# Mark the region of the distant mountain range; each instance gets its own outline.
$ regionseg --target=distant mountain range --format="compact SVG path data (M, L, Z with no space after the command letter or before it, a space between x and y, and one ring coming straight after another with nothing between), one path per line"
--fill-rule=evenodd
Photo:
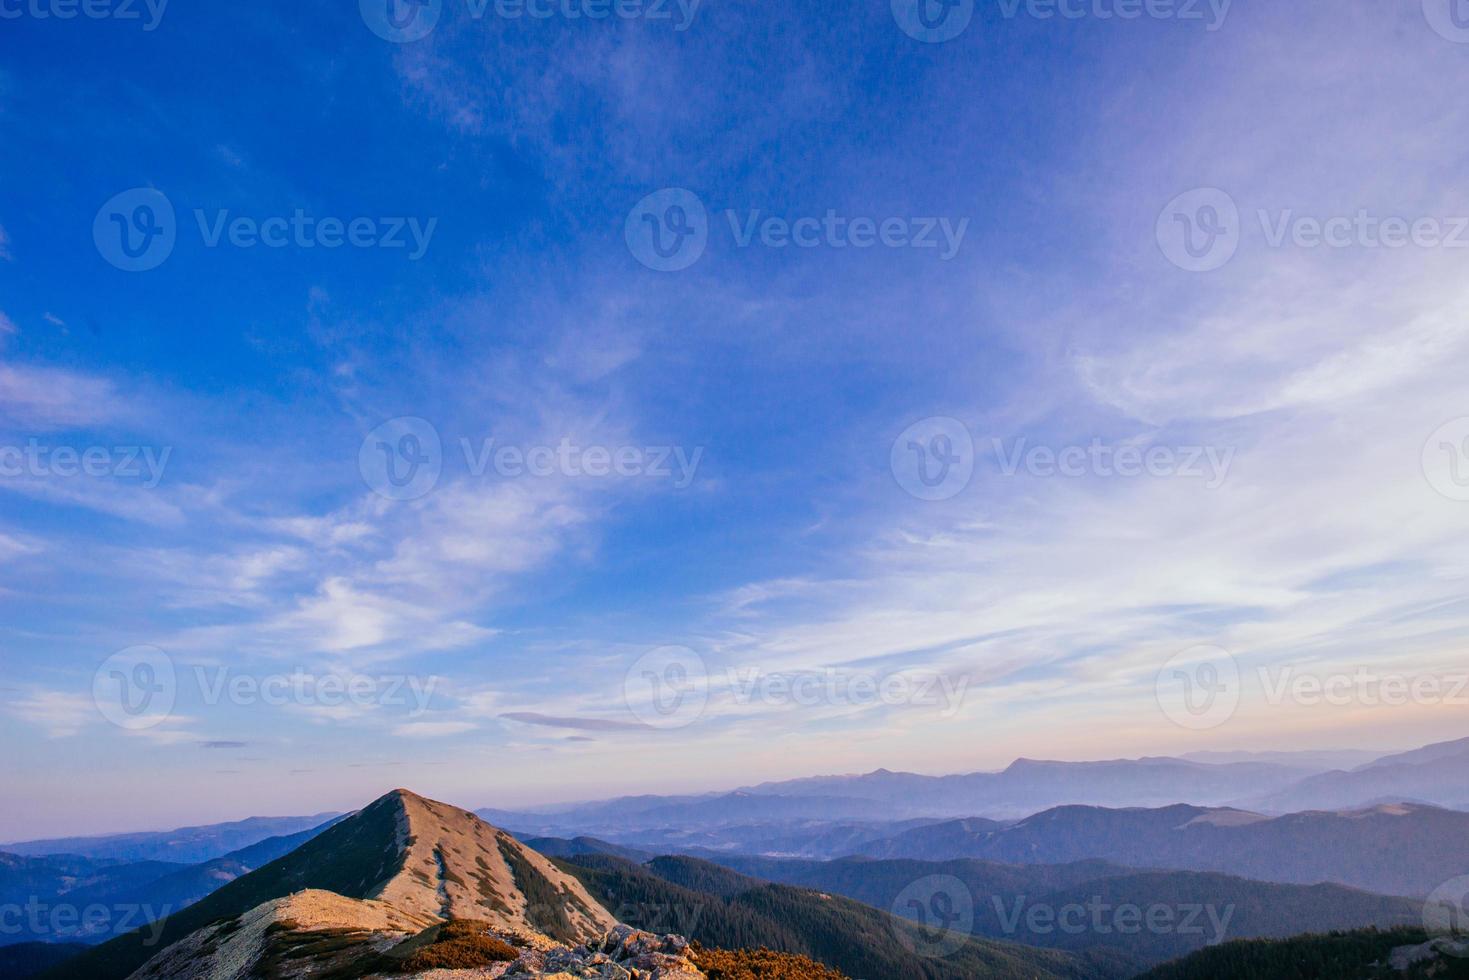
M1182 803L1206 807L1233 806L1270 815L1313 809L1344 810L1391 802L1425 803L1452 809L1469 809L1469 738L1378 758L1362 752L1199 753L1192 758L1163 757L1093 762L1057 762L1020 759L1001 771L938 777L880 770L863 775L824 776L761 784L730 792L692 796L638 796L531 811L481 810L480 815L523 836L562 837L591 836L646 850L690 852L748 851L761 838L771 843L760 852L826 858L852 852L860 837L891 836L895 824L934 822L957 817L1011 821L1064 805L1155 808ZM824 831L840 824L852 835L848 840L822 838ZM1349 770L1331 766L1357 763Z
M1167 757L1075 763L1019 759L1000 772L935 777L881 770L862 776L819 777L755 786L746 792L771 798L806 797L853 798L906 810L903 816L966 815L1002 819L1019 817L1062 804L1077 803L1105 806L1154 806L1183 802L1211 805L1223 804L1260 791L1284 789L1315 773L1312 769L1268 763L1207 764Z
M290 835L319 826L340 815L332 812L298 817L253 817L237 821L204 826L185 827L166 831L48 839L0 844L0 852L24 856L65 854L100 860L111 860L131 862L162 861L180 864L193 864L217 858L271 837Z
M90 921L80 918L57 926L51 917L18 916L0 934L0 947L33 941L95 943L167 915L203 898L229 882L289 853L342 818L338 817L300 833L268 838L226 855L193 865L157 861L121 862L114 859L59 855L31 857L0 853L0 904L23 907L29 902L80 909L101 906L110 914Z
M1409 804L1387 804L1359 811L1332 812L1312 811L1275 817L1229 808L1205 808L1181 805L1152 809L1115 809L1073 806L1052 809L998 828L985 822L959 821L914 829L894 838L862 845L858 852L871 857L934 860L969 858L1019 864L1058 864L1089 859L1105 860L1128 866L1221 872L1274 882L1302 884L1330 882L1391 895L1424 896L1452 876L1469 872L1469 813Z
M1247 802L1252 808L1276 812L1290 812L1306 809L1344 809L1383 801L1401 801L1427 803L1454 808L1469 808L1469 738L1429 746L1410 752L1384 757L1348 771L1336 770L1313 775L1292 786L1251 797Z
M884 822L964 816L1012 819L1066 803L1118 806L1154 806L1180 802L1217 806L1263 790L1285 791L1315 771L1264 763L1205 764L1169 758L1080 763L1018 760L1002 772L937 777L881 770L862 776L817 777L755 786L728 793L693 797L647 797L625 798L536 813L495 810L476 811L482 816L519 832L561 837L585 834L621 841L633 834L664 828L679 828L682 832L747 823L774 823L795 821Z
M563 859L572 859L589 855L601 855L617 857L640 864L656 857L652 853L638 850L587 837L581 837L570 840L555 838L533 838L523 841L526 845L550 858Z
M1218 764L1250 762L1282 765L1299 769L1322 771L1337 769L1350 769L1365 765L1381 757L1382 753L1366 750L1296 750L1292 751L1200 751L1185 753L1177 757L1184 760L1208 764Z
M937 777L881 770L863 775L823 776L760 784L731 792L675 796L645 795L526 811L487 808L475 811L481 818L525 837L598 838L652 853L761 853L784 856L835 857L858 852L859 846L915 827L962 818L1013 821L1064 805L1155 808L1181 803L1207 807L1231 806L1269 815L1313 810L1349 810L1400 801L1469 810L1469 742L1467 738L1380 757L1358 750L1278 752L1197 752L1187 756L1089 762L1054 762L1020 759L1002 771ZM24 856L65 854L126 862L159 861L191 865L223 856L265 839L309 830L338 815L328 813L299 817L256 817L228 823L167 831L31 841L0 845L0 852Z

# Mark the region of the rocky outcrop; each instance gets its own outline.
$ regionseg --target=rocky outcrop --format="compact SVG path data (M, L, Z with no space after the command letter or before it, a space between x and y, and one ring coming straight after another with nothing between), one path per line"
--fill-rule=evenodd
M508 980L528 980L532 978L596 978L600 980L644 980L702 980L705 976L689 957L689 943L680 936L658 936L620 925L597 941L576 947L525 953L502 974Z
M1397 947L1392 950L1389 957L1389 965L1391 969L1401 972L1405 972L1418 965L1439 960L1442 956L1458 960L1469 956L1469 942L1452 939L1448 937L1438 937L1421 944Z
M161 952L131 976L129 980L235 980L264 976L280 980L377 980L476 978L518 980L706 980L688 956L689 942L677 936L657 936L620 925L589 942L574 947L551 942L543 936L521 930L498 930L485 923L486 932L519 953L513 961L499 962L489 958L457 968L408 969L410 956L421 952L439 930L432 917L404 911L379 901L350 899L330 892L310 890L264 904L240 916L199 930Z

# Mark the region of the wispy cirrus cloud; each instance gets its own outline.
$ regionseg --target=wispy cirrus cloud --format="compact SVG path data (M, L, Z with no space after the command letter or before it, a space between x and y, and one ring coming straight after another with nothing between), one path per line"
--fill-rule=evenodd
M415 721L396 725L392 730L392 734L397 737L414 738L438 738L464 734L475 730L478 726L472 722L454 721Z
M42 430L48 430L115 422L135 414L135 407L124 398L114 382L104 377L58 368L13 363L0 363L0 417L13 425Z
M11 712L22 720L43 730L48 738L62 738L76 736L86 727L101 721L97 706L91 697L64 691L34 690L9 702L8 706Z
M632 731L652 731L651 726L640 723L601 718L547 715L536 712L509 712L499 715L503 719L528 725L577 730L605 732Z

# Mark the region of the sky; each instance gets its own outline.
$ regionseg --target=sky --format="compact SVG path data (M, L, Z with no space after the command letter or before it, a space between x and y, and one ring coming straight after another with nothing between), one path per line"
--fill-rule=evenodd
M0 0L0 741L0 840L353 808L397 785L466 806L514 807L649 792L700 792L822 772L995 770L1019 757L1085 760L1222 749L1403 748L1468 735L1469 565L1468 107L1469 29L1447 0L1325 4L965 0L953 4L386 0L249 4L124 3Z

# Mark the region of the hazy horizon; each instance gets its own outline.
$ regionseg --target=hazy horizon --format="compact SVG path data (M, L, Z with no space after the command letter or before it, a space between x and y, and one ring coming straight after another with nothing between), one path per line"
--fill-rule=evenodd
M1014 762L1021 761L1017 758L997 767L937 772L900 769L880 765L868 770L845 772L814 772L734 784L700 784L695 781L661 787L625 789L603 795L566 795L560 798L536 798L519 804L494 799L482 800L439 797L417 785L393 784L346 803L319 804L306 803L294 809L266 812L261 811L239 812L200 811L214 815L164 825L144 824L129 826L84 825L77 829L64 831L52 829L40 834L23 836L0 831L0 845L72 837L103 837L115 834L155 832L255 818L308 816L315 814L351 812L389 792L401 788L471 810L498 809L535 813L539 807L554 808L643 795L672 796L717 795L763 784L812 777L839 778L861 776L880 771L901 772L927 776L959 775L983 772L1001 772ZM1358 753L1375 758L1420 747L1417 743L1378 750L1365 750L1339 747L1301 749L1218 750L1230 754L1279 754L1285 756L1315 754ZM1031 760L1075 763L1118 761L1115 757ZM1140 757L1170 757L1169 753L1147 753ZM301 799L320 800L307 792Z

